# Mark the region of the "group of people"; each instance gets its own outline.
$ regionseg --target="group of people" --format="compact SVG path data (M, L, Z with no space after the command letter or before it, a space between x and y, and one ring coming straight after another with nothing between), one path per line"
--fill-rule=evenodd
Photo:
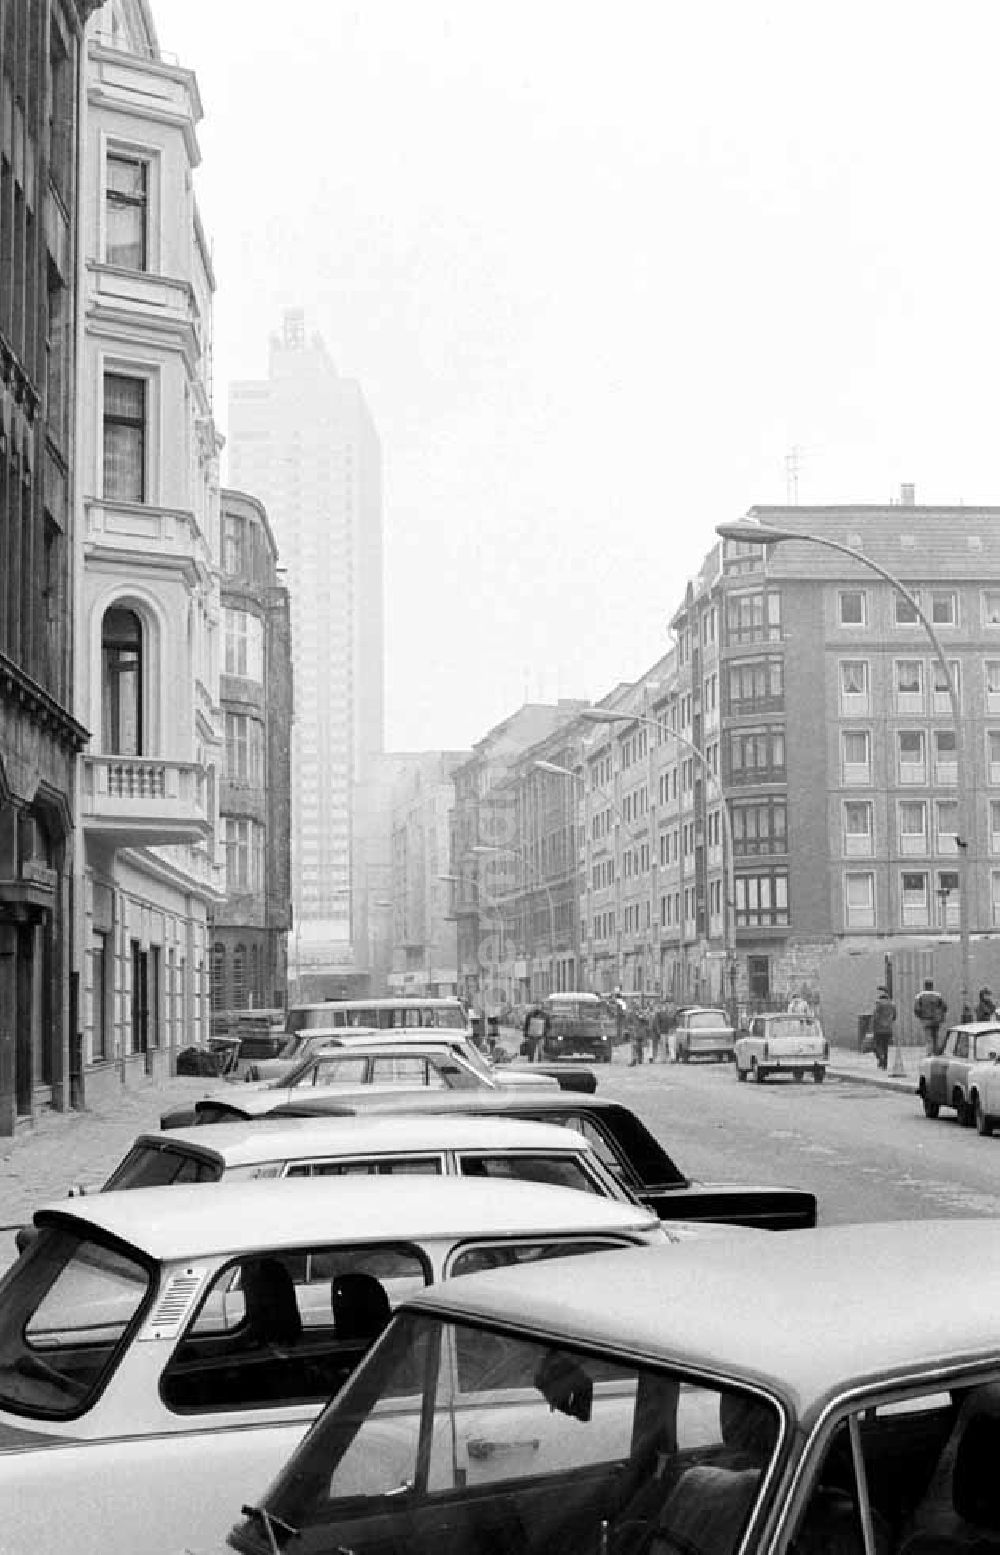
M654 1063L668 1060L670 1056L669 1036L677 1025L677 1006L670 1000L652 1004L627 1005L618 999L618 1038L627 1037L630 1044L630 1067L644 1063L647 1044L649 1045L649 1062Z
M945 999L934 986L932 978L925 978L923 986L914 1003L914 1015L924 1028L926 1055L930 1056L940 1051L940 1031L945 1022L948 1007ZM877 1066L886 1070L888 1063L888 1051L893 1039L893 1031L898 1011L887 986L883 984L878 988L872 1015L872 1037ZM989 987L984 985L979 991L975 1012L966 1005L962 1012L963 1021L988 1021L995 1018L996 1002Z

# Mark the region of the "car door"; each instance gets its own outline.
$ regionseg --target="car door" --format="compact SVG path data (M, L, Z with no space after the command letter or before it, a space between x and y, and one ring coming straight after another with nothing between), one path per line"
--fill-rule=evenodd
M953 1034L954 1041L950 1044L951 1050L947 1055L944 1080L944 1093L941 1099L947 1106L952 1104L956 1088L965 1096L970 1059L970 1038L968 1032L956 1031Z
M957 1032L950 1030L941 1053L930 1055L925 1061L927 1068L926 1088L929 1099L939 1104L949 1103L950 1095L947 1083L948 1065L951 1059Z

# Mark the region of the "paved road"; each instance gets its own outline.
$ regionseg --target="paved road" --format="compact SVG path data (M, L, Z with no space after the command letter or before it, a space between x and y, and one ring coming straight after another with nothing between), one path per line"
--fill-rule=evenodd
M703 1062L686 1066L648 1064L634 1070L616 1064L600 1073L600 1093L616 1096L640 1113L687 1174L703 1178L781 1182L809 1188L817 1194L822 1222L1000 1215L1000 1138L984 1139L945 1116L933 1122L925 1118L915 1096L831 1078L822 1086L779 1079L762 1086L737 1084L731 1067Z

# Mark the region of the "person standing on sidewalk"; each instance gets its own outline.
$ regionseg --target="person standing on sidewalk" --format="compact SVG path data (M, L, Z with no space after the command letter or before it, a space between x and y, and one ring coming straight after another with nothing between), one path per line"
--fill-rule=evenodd
M996 1002L988 986L984 986L979 992L975 1015L976 1021L985 1022L994 1020L996 1016Z
M872 1030L877 1067L886 1071L888 1064L888 1052L893 1036L893 1029L897 1015L896 1008L885 985L880 985L878 989L872 1017Z
M627 1029L630 1037L631 1047L630 1067L643 1064L644 1055L644 1022L639 1008L634 1007L629 1010L627 1018Z
M922 991L918 995L914 1004L914 1014L923 1026L925 1037L925 1052L928 1057L938 1052L938 1034L947 1012L947 1005L940 993L935 991L932 978L925 978Z

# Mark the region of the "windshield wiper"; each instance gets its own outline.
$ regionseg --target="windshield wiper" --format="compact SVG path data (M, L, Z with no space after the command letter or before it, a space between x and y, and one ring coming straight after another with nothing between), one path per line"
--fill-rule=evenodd
M280 1550L275 1534L276 1527L285 1539L298 1535L299 1530L275 1515L268 1512L265 1507L246 1504L241 1507L241 1515L259 1523L266 1533L272 1555L280 1555Z

